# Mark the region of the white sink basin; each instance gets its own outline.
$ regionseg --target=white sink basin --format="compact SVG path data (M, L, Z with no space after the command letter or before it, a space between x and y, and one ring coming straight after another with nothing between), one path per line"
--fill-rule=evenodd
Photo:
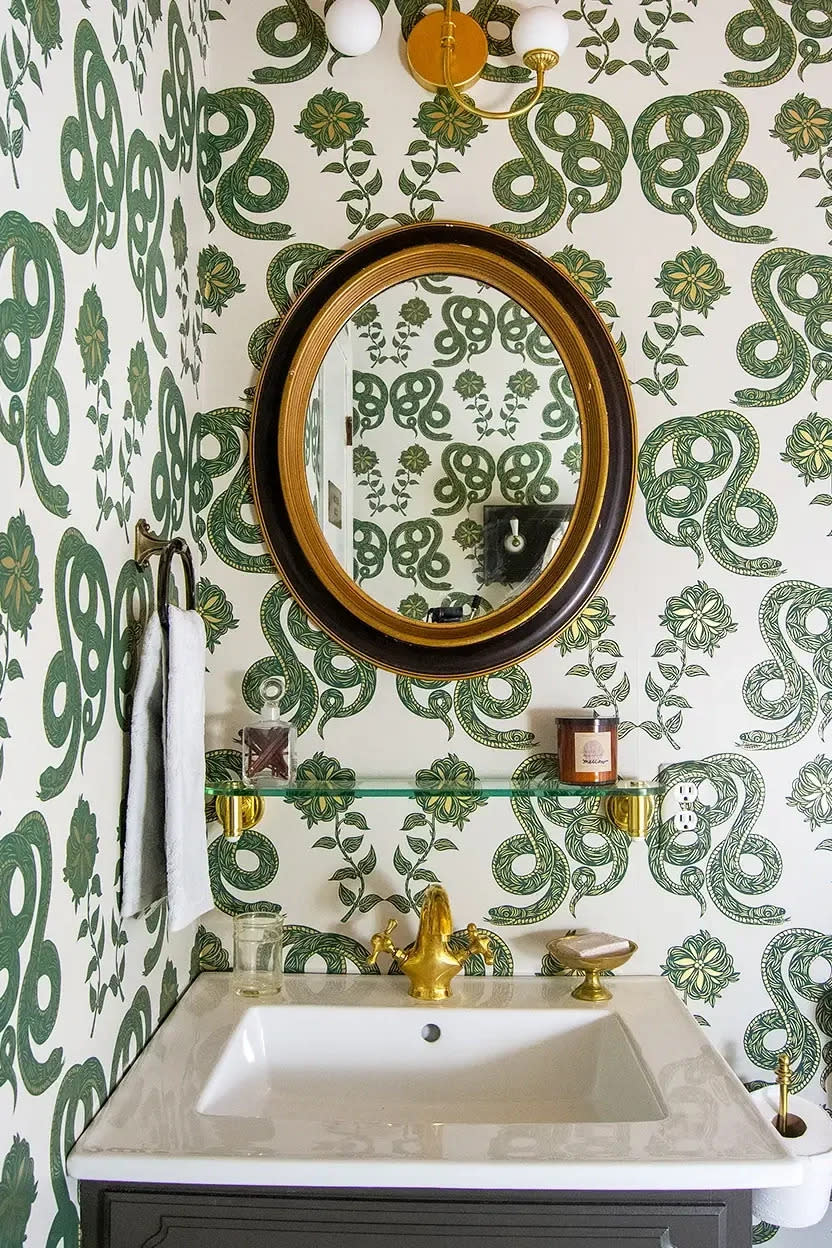
M339 1008L336 1035L321 1026L321 1010L314 1005L289 1009L278 1004L249 1008L235 1028L196 1105L199 1113L295 1121L320 1119L322 1105L332 1106L340 1120L367 1124L632 1122L662 1119L667 1115L620 1019L613 1014L554 1009L550 1011L481 1009L448 1011L426 1005L369 1011L360 1007Z
M272 1004L252 1005L232 993L229 974L201 975L151 1041L68 1157L68 1170L75 1178L140 1182L396 1188L619 1190L697 1190L786 1186L799 1181L802 1170L665 979L616 976L612 1002L597 1007L572 1000L573 978L456 978L452 1000L434 1004L409 999L402 976L288 976L284 994Z

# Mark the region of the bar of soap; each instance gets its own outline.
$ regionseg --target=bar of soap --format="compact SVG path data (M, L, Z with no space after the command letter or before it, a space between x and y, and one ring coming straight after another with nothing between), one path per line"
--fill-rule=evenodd
M590 932L562 938L559 943L567 945L570 950L584 959L590 959L629 952L630 948L630 941L604 932Z

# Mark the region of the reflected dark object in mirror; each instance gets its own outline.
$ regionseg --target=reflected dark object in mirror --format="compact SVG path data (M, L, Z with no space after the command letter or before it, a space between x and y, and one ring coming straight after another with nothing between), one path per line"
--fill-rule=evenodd
M550 542L565 534L573 511L573 504L529 505L496 504L483 506L483 568L486 585L493 583L519 585L540 571L554 554L554 549L547 558ZM515 521L520 544L515 545L511 521Z

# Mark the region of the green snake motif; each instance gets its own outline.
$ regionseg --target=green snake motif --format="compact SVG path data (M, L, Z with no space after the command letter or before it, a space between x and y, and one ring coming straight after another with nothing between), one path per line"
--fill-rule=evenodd
M546 920L560 908L567 896L570 878L568 861L564 853L550 838L536 810L535 799L518 792L511 799L512 810L523 831L506 838L497 849L492 860L492 873L497 884L509 894L525 897L540 893L539 898L526 907L503 903L488 909L488 918L498 925L514 926L529 925ZM556 761L552 755L541 754L528 759L517 768L512 778L516 785L551 779L556 775ZM534 857L534 865L522 875L515 871L515 861Z
M451 566L449 558L440 551L443 534L441 525L430 516L401 522L390 533L388 547L394 572L401 577L434 590L450 590L452 586L450 581L442 579L448 575Z
M816 3L812 0L786 0L790 5L789 22L778 15L769 0L749 0L750 7L734 15L726 27L726 44L739 59L749 62L771 61L759 70L732 70L725 73L725 83L737 87L752 87L769 86L783 78L792 67L799 52L801 58L797 75L802 79L805 68L814 64L825 64L832 60L832 46L823 53L819 40L832 38L832 14L826 0ZM762 31L762 39L750 42L746 36L752 31ZM797 44L794 30L806 37Z
M161 88L161 109L168 141L160 134L158 145L160 154L171 173L178 169L189 173L193 162L196 116L196 103L193 71L189 45L177 4L172 1L168 13L168 41L169 67L162 73Z
M116 1038L112 1059L109 1086L111 1091L124 1075L129 1067L149 1040L152 1033L152 1014L149 994L146 985L141 985L137 990L132 1003L123 1016Z
M143 962L143 972L145 977L149 976L158 964L166 938L167 930L167 901L163 898L159 903L151 907L145 915L145 928L152 936L155 932L155 938L146 950Z
M545 427L540 436L542 440L560 440L569 437L576 428L578 417L574 391L565 367L558 365L552 369L549 378L549 385L552 401L547 403L542 409L542 420Z
M286 64L253 69L251 76L252 81L262 84L283 84L298 81L313 73L323 61L329 45L322 18L311 10L305 0L286 0L286 3L272 9L261 18L257 27L257 41L263 52ZM294 32L281 38L277 32L288 25Z
M753 1063L764 1070L774 1070L780 1050L789 1054L792 1073L791 1089L795 1094L804 1089L817 1071L821 1057L821 1044L817 1028L827 1037L832 1036L832 1011L830 994L832 974L821 984L811 977L812 965L817 961L829 963L832 959L832 937L814 929L797 927L784 930L774 937L763 952L760 976L775 1007L760 1013L750 1021L745 1031L744 1044L746 1054ZM801 1012L795 1002L795 996L815 1004L817 1029ZM766 1043L769 1034L783 1032L787 1033L785 1045L770 1049ZM832 1040L823 1045L823 1056L828 1070L832 1056Z
M76 1064L67 1071L59 1087L52 1118L50 1137L50 1174L54 1198L57 1208L46 1242L46 1248L77 1248L80 1232L77 1206L69 1194L66 1180L65 1159L78 1136L107 1098L108 1089L104 1071L97 1057L90 1057L82 1064ZM78 1114L79 1107L83 1109L83 1116Z
M286 973L300 973L306 971L310 962L320 959L326 972L332 974L345 974L351 966L363 974L380 974L378 966L366 964L370 951L354 939L341 933L322 932L308 926L289 924L284 929L284 947L286 951L284 966Z
M354 578L359 585L382 572L388 548L387 535L379 525L370 520L353 520L353 547L354 555L353 572Z
M460 724L468 735L482 745L498 749L528 749L536 743L534 733L523 729L495 729L481 718L482 714L496 720L507 720L523 713L531 702L532 686L526 671L521 666L513 666L499 671L457 682L454 694L454 709ZM502 698L491 691L492 681L508 686L508 692Z
M275 333L280 319L294 298L313 278L324 267L341 253L316 244L298 243L283 248L274 256L268 267L266 277L266 289L277 314L259 325L252 334L248 346L249 357L254 368L259 370L263 364L267 347Z
M619 115L608 103L595 96L546 87L534 114L534 132L543 147L561 154L562 176L546 159L530 132L529 114L511 120L508 125L511 136L521 155L503 164L494 175L492 191L500 206L514 213L526 214L526 220L497 222L494 228L522 238L536 237L550 231L561 218L568 202L571 210L566 220L569 229L577 215L602 211L615 201L621 189L621 175L629 153L627 130ZM610 135L608 144L593 137L599 121ZM571 131L565 134L557 130L557 122L564 114L572 123ZM532 180L531 189L521 192L514 191L515 182ZM532 92L521 93L515 103L519 107L530 99ZM603 186L601 195L593 200L592 190ZM574 184L567 196L564 177Z
M496 469L493 457L484 447L462 443L453 443L442 451L441 465L445 475L436 482L433 492L437 502L445 505L433 508L433 515L450 516L476 503L485 502L492 492Z
M404 676L396 676L397 694L402 705L412 714L425 719L433 719L441 721L447 727L449 740L454 734L454 725L450 715L453 704L453 698L446 688L447 682ZM417 691L428 691L426 704L417 699Z
M492 343L496 325L495 313L488 302L482 299L461 295L455 295L443 300L441 313L445 328L438 333L434 340L434 349L437 354L433 362L435 367L453 367L465 360L470 361L474 356L487 352Z
M353 432L356 439L360 439L364 433L379 427L384 419L389 400L389 393L386 383L377 374L364 372L356 369L353 373ZM417 401L414 410L418 411L419 405ZM441 377L439 381L441 393Z
M0 838L0 920L4 937L0 943L0 970L6 973L7 979L0 1001L0 1085L10 1082L16 1103L17 1086L13 1062L16 1047L21 1078L30 1095L43 1094L57 1079L63 1064L63 1048L55 1047L43 1062L34 1055L32 1044L45 1045L53 1032L60 1004L61 972L57 949L52 941L45 939L52 883L52 855L48 828L41 814L35 810L23 817L13 831ZM31 942L28 964L21 970L20 952L31 933ZM42 1006L38 987L48 983L48 998ZM17 1030L10 1021L16 1006L17 1010Z
M60 153L63 184L72 207L84 216L74 224L63 209L56 210L55 221L57 233L66 246L78 254L85 253L96 235L96 253L100 245L112 250L120 232L121 204L125 182L125 146L122 117L117 89L93 27L86 18L76 28L74 51L74 70L77 117L69 116L65 121L61 132ZM79 164L78 174L73 172L74 160Z
M439 401L443 392L443 382L440 374L431 368L415 369L396 378L391 385L389 393L390 406L394 422L403 429L418 430L422 437L435 441L450 441L451 434L443 431L451 420L451 413L447 405ZM384 383L377 379L374 389L379 397ZM364 424L363 428L376 427ZM373 399L378 402L374 393Z
M700 542L703 537L709 553L728 571L747 576L777 576L783 569L780 561L766 556L749 558L728 545L748 548L762 545L773 537L777 528L777 510L768 496L748 485L759 458L759 437L747 418L728 410L713 410L694 417L680 417L666 421L651 432L642 444L638 465L639 486L644 496L648 523L655 534L669 545L693 549L701 566L704 557ZM672 451L673 467L657 472L656 463L668 445ZM708 485L728 473L723 489L708 502ZM753 525L740 523L737 513L739 508L752 513L756 521ZM665 518L675 522L675 531L666 524ZM707 452L701 452L702 443L707 444ZM704 512L701 523L695 517Z
M739 734L741 742L747 749L775 749L790 746L805 737L815 723L819 709L823 716L820 727L821 737L832 716L832 588L825 588L806 581L790 580L774 585L763 598L759 612L760 634L772 657L755 665L747 675L743 685L743 700L752 713L765 720L788 720L773 731L757 729ZM820 632L807 628L807 616L819 612L826 617L826 627ZM812 655L812 674L805 670L794 658L793 649ZM768 694L767 689L772 683L783 688L779 695ZM826 690L820 697L815 682Z
M64 531L57 551L55 573L55 604L61 647L49 662L43 690L43 724L48 743L54 749L67 748L63 759L57 767L48 767L41 773L39 797L44 801L57 796L66 788L80 754L82 766L85 747L98 733L104 716L112 633L111 597L105 568L100 554L77 529L70 527ZM81 646L77 661L73 647L74 639ZM56 701L62 710L55 711Z
M153 461L151 475L151 498L153 513L161 536L168 537L179 531L183 525L190 463L190 439L183 396L170 369L165 366L160 377L157 406L159 446Z
M747 112L734 96L720 90L703 90L687 95L671 95L655 101L642 112L634 125L632 139L633 156L640 170L642 190L649 203L663 212L684 216L695 231L697 222L692 210L695 204L701 218L713 232L732 242L765 243L772 239L772 230L758 225L740 225L726 218L726 213L736 217L749 216L761 210L767 200L767 184L762 174L752 165L739 159L748 136L749 126ZM716 155L710 168L700 173L700 157L716 150ZM690 136L686 127L695 118L702 128L702 135ZM651 145L654 129L663 124L665 138ZM738 181L745 189L745 195L735 195L728 185ZM659 191L671 189L670 199L663 198ZM695 196L688 186L694 181L696 185ZM727 137L724 115L728 123Z
M228 840L223 834L217 835L208 845L209 877L215 906L224 913L232 915L260 909L279 911L280 905L264 900L244 901L230 893L227 884L240 891L257 891L268 887L277 877L279 866L279 857L273 842L261 832L251 829L244 832L236 843ZM238 852L254 856L257 863L252 867L242 866L237 857Z
M752 269L751 288L756 302L765 319L748 326L741 334L737 344L737 356L743 369L752 376L770 379L783 377L770 391L753 387L737 390L735 397L737 403L746 406L772 406L787 402L800 393L813 371L815 376L810 389L814 397L821 382L832 378L832 335L825 327L832 314L832 258L792 248L776 248L761 255ZM806 341L787 321L784 310L802 319L806 340L819 351L811 360ZM808 297L799 293L798 284L806 277L811 278L816 287L815 293ZM761 358L758 348L776 346L776 353ZM776 275L776 292L771 288Z
M158 152L154 144L139 130L134 130L128 146L126 182L127 244L129 263L135 286L141 297L143 310L153 342L160 355L166 355L166 343L157 322L164 317L167 306L167 279L161 245L165 216L164 181Z
M68 400L64 383L55 365L63 331L65 306L64 278L59 254L53 236L43 224L31 222L17 211L7 211L0 219L0 264L11 251L11 296L0 301L0 379L11 394L7 413L0 405L0 435L17 450L22 480L24 473L24 444L33 486L44 508L63 519L69 515L68 494L63 487L48 480L43 461L55 468L64 462L68 450L70 426ZM43 339L41 359L31 372L34 340ZM25 405L21 395L28 383ZM6 344L10 339L14 349L9 351ZM55 427L50 427L50 414Z
M508 448L501 454L497 464L497 475L502 495L507 501L518 504L531 504L543 506L554 502L558 493L558 483L546 474L551 466L552 458L549 448L537 442L533 442Z
M215 226L214 205L225 225L235 233L247 238L263 240L285 239L291 235L291 227L272 218L286 198L290 184L282 167L261 155L273 132L274 116L270 103L262 94L249 87L234 87L213 94L200 87L197 103L197 179L201 201L211 229ZM219 114L226 122L221 134L214 134L211 129L211 120ZM235 161L223 171L223 156L241 149ZM264 180L269 188L260 193L252 189L252 179ZM253 221L243 212L263 216L265 220ZM217 180L216 192L211 189Z
M145 625L154 608L154 581L149 567L142 568L132 559L127 559L123 565L118 577L113 598L113 623L112 640L113 662L113 697L117 723L124 733L129 728L132 693L137 675L139 650Z
M296 725L299 735L310 727L319 708L321 712L316 729L322 738L329 719L350 717L359 713L372 702L376 687L376 670L368 663L349 653L311 624L299 604L291 599L285 587L279 581L267 592L261 607L261 626L275 656L257 660L247 671L243 679L243 695L248 705L260 710L259 686L266 675L281 675L287 683L282 708ZM316 677L326 686L320 694L313 673L300 662L290 641L314 653L313 666ZM352 702L345 701L344 690L357 690ZM281 610L288 603L286 630L282 625Z
M647 838L650 872L663 889L676 895L696 897L703 915L706 909L705 889L716 907L731 921L751 925L776 925L786 921L785 909L771 904L749 905L741 898L758 896L775 888L782 875L782 859L776 844L753 830L764 808L765 786L759 767L740 754L724 753L676 763L661 770L661 784L671 787L682 782L697 785L697 797L692 805L698 819L694 833L676 831L672 818L660 821ZM714 831L725 824L730 824L727 835L714 847ZM703 801L698 790L704 784L715 792L714 801ZM678 880L669 874L669 868L680 869ZM757 864L756 871L749 868L750 861Z
M263 550L263 536L259 524L246 518L253 501L247 450L251 413L247 408L226 407L199 414L200 439L214 438L219 448L212 456L204 446L198 458L209 480L224 476L236 467L236 472L228 485L211 503L207 521L207 536L213 550L227 565L243 572L273 573L274 566L269 554Z

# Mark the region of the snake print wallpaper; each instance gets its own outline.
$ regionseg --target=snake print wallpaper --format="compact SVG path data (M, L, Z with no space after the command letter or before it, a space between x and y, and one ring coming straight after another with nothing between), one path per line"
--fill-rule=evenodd
M827 0L558 0L573 41L533 111L509 123L483 121L424 91L402 69L397 42L421 6L384 0L385 36L369 56L350 62L327 47L320 0L10 0L0 21L0 460L4 488L0 523L0 1243L5 1248L76 1248L79 1221L64 1154L195 973L229 966L230 916L256 904L285 911L287 971L365 972L370 937L394 913L408 939L427 883L443 880L459 927L473 919L494 937L495 966L468 963L470 974L564 973L544 951L552 934L573 925L619 931L641 946L628 971L665 975L746 1082L771 1081L778 1050L789 1050L799 1088L822 1103L832 1055L832 267L832 18ZM246 453L252 388L279 316L321 266L367 232L433 217L477 221L526 241L565 268L606 319L634 388L640 431L637 494L629 532L609 579L554 644L521 666L463 682L397 678L348 653L315 628L272 571L252 509ZM302 775L326 779L385 773L420 777L419 799L372 800L348 791L268 803L265 819L235 846L224 842L208 805L209 864L216 907L192 932L168 939L163 905L139 920L121 920L118 905L125 743L138 645L154 585L130 560L133 525L143 515L164 535L183 534L200 560L199 603L208 636L208 773L239 774L239 724L259 710L263 676L285 678L282 712L297 724ZM353 393L353 420L371 430L381 387L401 383L401 461L377 478L365 453L360 491L410 522L426 454L454 494L478 457L497 470L504 448L541 438L564 489L578 467L567 393L521 357L493 389L488 367L465 338L441 400L410 363L425 310L396 304L381 331L400 361L374 368L372 325L354 327L370 362ZM484 798L475 789L488 776L551 774L556 712L582 706L620 715L622 774L696 785L696 829L679 833L665 801L646 842L633 844L606 819L599 799ZM526 73L507 58L514 7L479 1L492 58L475 95L489 108L528 91ZM430 532L444 558L475 564L476 543L459 514ZM475 451L458 462L432 434L452 393L455 438ZM760 1223L755 1241L819 1246L824 1229L790 1234ZM470 781L472 793L449 798L440 789L451 779Z

